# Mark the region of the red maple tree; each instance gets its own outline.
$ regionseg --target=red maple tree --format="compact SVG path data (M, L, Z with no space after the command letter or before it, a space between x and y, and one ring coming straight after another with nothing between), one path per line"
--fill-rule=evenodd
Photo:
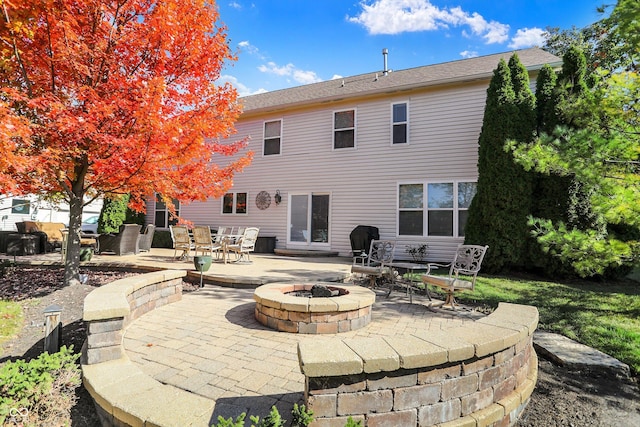
M83 206L101 196L131 195L130 207L144 211L144 200L157 193L171 206L172 198L184 202L222 196L231 185L234 174L250 163L253 154L238 152L247 146L245 141L225 142L234 131L234 123L240 112L235 89L227 84L215 84L225 63L235 60L227 44L226 28L222 25L214 2L199 0L3 0L0 24L0 152L0 193L43 194L63 198L70 206L68 255L65 265L65 283L78 279L80 244L80 231ZM234 156L224 165L215 164L211 157L220 155Z

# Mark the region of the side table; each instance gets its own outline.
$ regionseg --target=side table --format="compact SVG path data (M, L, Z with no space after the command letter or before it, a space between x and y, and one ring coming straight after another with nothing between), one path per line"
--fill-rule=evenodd
M422 264L407 262L395 262L390 264L392 267L404 269L406 270L406 273L410 273L411 276L406 284L406 291L410 299L410 303L412 303L413 291L413 284L422 282L419 280L414 280L416 272L424 271L428 273L429 271L438 268L427 264ZM405 280L403 279L394 279L394 283L392 283L387 296L389 296L394 287L398 282L398 280ZM432 300L427 288L425 287L425 291L427 296L430 302Z

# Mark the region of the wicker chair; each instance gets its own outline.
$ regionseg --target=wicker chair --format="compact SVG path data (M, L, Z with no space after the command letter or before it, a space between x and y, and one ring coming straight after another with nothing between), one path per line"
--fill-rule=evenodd
M182 250L180 257L181 260L185 260L189 258L190 251L194 246L186 226L170 226L170 229L173 242L174 254L174 259L176 259L178 250Z
M211 231L209 226L194 226L193 230L194 246L196 256L200 250L204 256L207 251L212 256L214 251L218 251L221 247L220 243L215 243L211 235Z
M100 235L98 239L99 243L99 250L101 254L105 252L112 252L118 255L138 254L138 244L140 236L140 232L141 226L137 224L122 224L119 233L115 235L111 234L106 234Z
M155 225L150 224L146 226L144 233L140 237L138 248L139 251L144 251L146 252L150 250L154 235Z
M482 261L489 246L465 245L459 245L453 260L450 264L445 265L430 263L429 267L449 267L449 274L446 276L442 276L426 274L422 276L422 280L425 285L431 285L442 288L446 291L446 299L442 306L455 310L457 304L454 296L455 292L466 290L473 291L475 284L477 275L480 270Z
M354 260L350 273L363 275L367 277L371 288L375 287L377 282L387 281L393 284L393 272L390 266L394 259L395 241L379 240L372 240L370 246L369 252L367 256L358 255L354 256ZM357 263L359 259L362 263Z

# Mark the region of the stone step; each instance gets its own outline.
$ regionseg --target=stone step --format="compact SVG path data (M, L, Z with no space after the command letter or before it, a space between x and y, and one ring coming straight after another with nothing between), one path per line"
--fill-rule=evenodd
M588 346L584 345L562 335L541 331L536 331L533 336L534 346L537 352L542 356L561 366L574 370L587 370L595 372L601 372L610 373L621 378L630 378L630 370L629 366L610 356L602 352Z

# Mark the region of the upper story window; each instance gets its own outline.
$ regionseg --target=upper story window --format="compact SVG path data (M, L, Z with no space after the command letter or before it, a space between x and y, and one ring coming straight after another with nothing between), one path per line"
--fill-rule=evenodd
M264 122L264 134L263 155L279 155L281 151L282 122L281 120L280 120L273 120L275 121Z
M246 192L238 192L236 193L226 193L223 198L222 213L225 214L247 214L247 201L248 197Z
M175 208L175 212L176 216L171 215L165 202L157 195L156 197L154 225L159 228L167 228L171 225L177 225L177 216L179 216L180 207L180 203L178 199L173 199L173 203Z
M408 143L408 105L405 101L401 103L396 103L392 104L392 144L401 144Z
M338 111L334 112L334 149L349 148L355 148L355 110L345 110L343 111Z
M398 234L406 236L438 236L461 237L465 235L464 231L468 216L468 209L476 191L477 184L473 182L460 182L415 183L399 185L399 190Z

